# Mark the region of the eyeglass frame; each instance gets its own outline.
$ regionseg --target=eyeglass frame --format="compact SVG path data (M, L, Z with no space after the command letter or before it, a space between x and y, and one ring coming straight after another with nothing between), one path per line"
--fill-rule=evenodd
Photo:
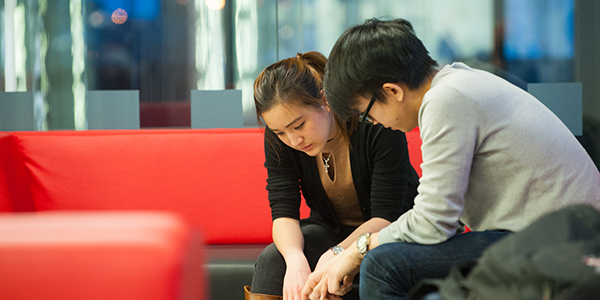
M368 115L372 107L375 102L376 98L377 97L373 96L370 101L365 111L359 116L358 121L362 123L362 122L369 123L373 123L373 119Z

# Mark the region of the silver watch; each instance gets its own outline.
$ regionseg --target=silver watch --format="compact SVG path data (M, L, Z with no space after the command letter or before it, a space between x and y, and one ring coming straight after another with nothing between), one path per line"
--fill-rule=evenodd
M335 256L336 255L337 255L344 251L344 248L340 247L342 246L336 245L330 248Z
M356 244L357 246L358 252L364 256L369 251L370 237L372 233L364 233L358 237Z

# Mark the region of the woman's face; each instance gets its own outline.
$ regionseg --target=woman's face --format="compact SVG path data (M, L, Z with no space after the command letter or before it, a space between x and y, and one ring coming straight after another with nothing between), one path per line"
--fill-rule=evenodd
M263 113L262 117L266 124L279 138L285 144L294 149L304 152L310 156L315 156L322 152L327 142L327 140L334 137L337 130L336 124L327 105L323 105L317 108L295 104L277 104L269 110Z

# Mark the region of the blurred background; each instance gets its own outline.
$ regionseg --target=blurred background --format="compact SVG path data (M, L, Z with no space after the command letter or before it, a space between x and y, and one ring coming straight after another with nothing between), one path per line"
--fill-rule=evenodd
M87 91L126 90L139 92L139 123L141 128L187 128L191 126L190 106L192 90L242 90L243 127L257 127L252 95L252 83L263 68L276 61L305 51L318 50L327 56L336 40L345 29L373 17L385 19L404 18L410 21L432 55L441 65L457 61L498 74L524 89L528 84L578 82L582 83L582 131L577 137L598 164L600 148L600 57L595 50L600 48L600 1L593 0L251 0L3 0L0 9L0 92L29 92L33 96L34 130L87 129L86 109L88 102Z

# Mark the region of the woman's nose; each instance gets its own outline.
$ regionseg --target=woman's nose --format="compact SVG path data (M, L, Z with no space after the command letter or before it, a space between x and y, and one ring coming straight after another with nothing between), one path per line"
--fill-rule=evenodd
M299 145L303 142L303 138L301 135L297 134L290 134L289 137L291 146L293 147L297 147Z

